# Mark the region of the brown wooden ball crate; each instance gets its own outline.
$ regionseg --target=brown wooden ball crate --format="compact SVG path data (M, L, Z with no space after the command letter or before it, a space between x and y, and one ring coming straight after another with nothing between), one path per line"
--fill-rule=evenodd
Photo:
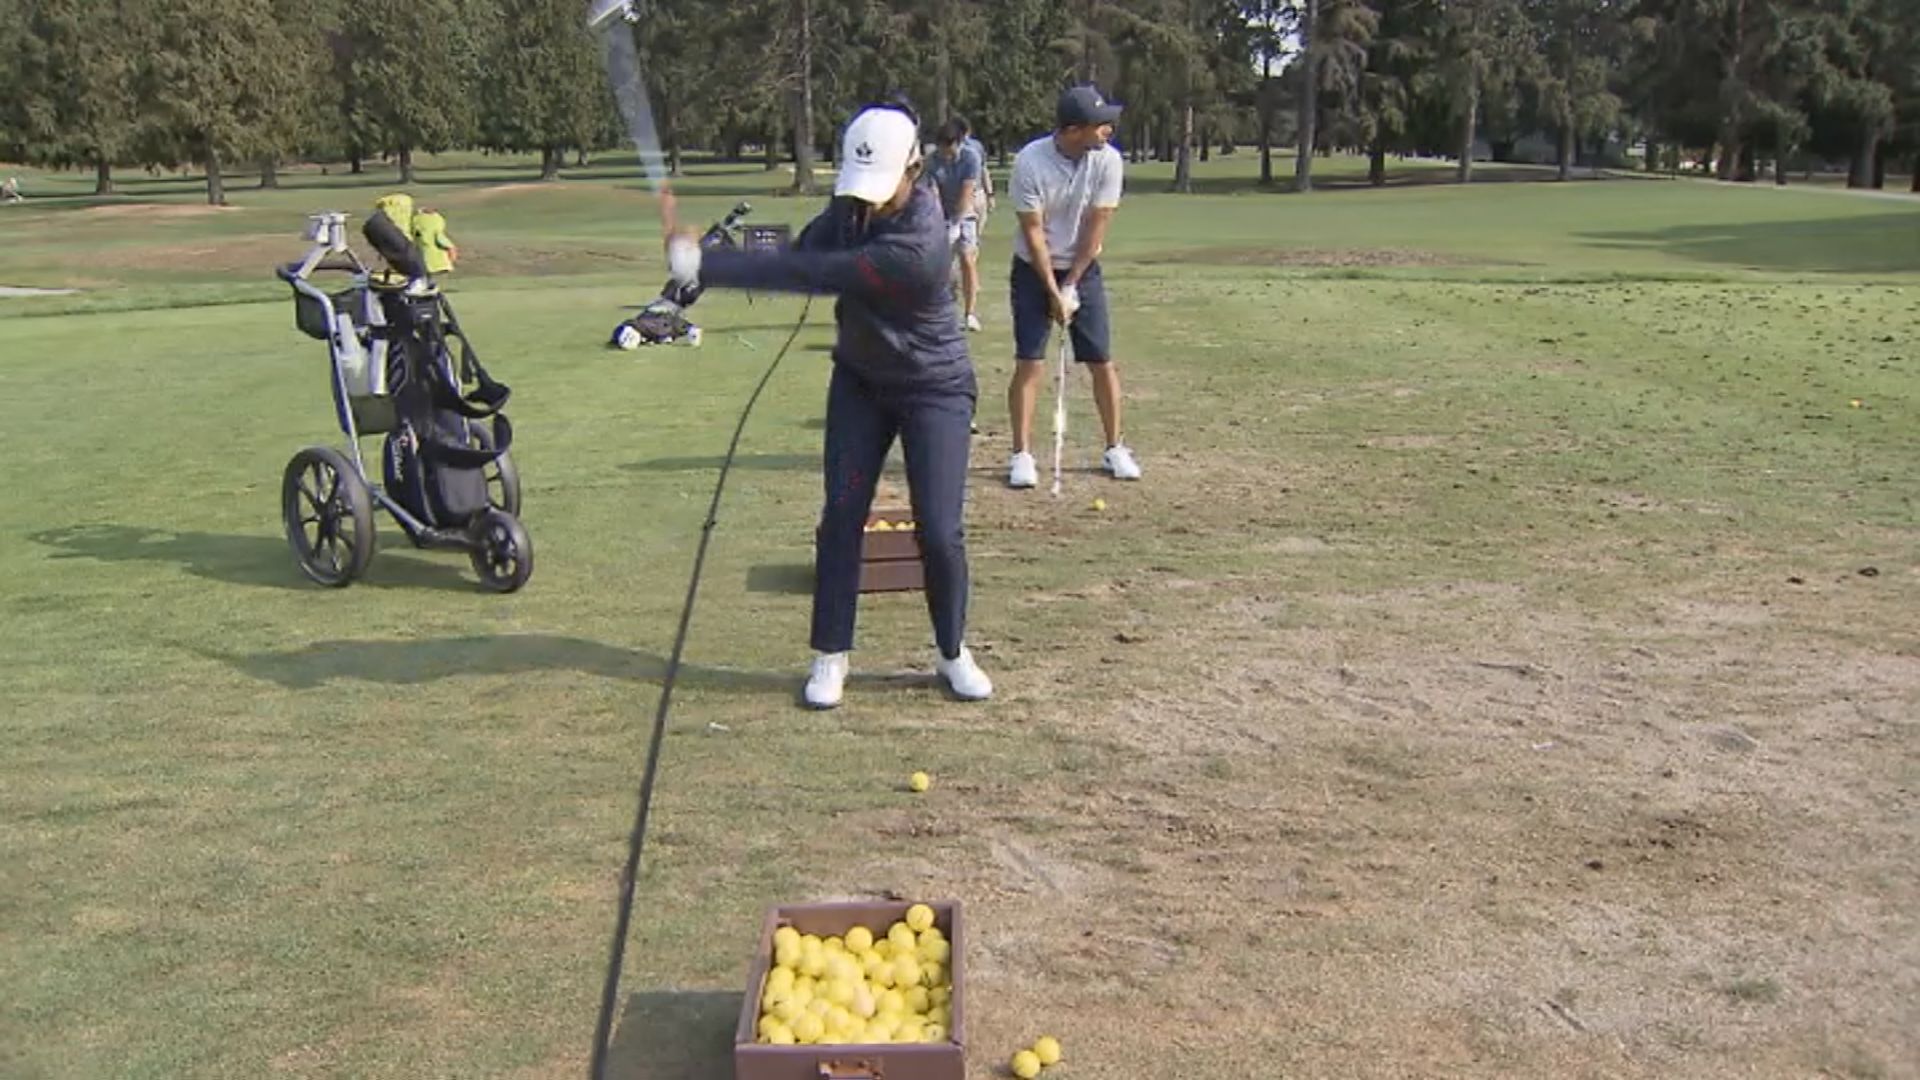
M862 593L894 592L923 590L925 586L924 569L917 532L893 530L880 532L863 531L861 572L858 591ZM892 527L913 520L911 511L906 509L875 510L869 517L868 528L882 520Z
M770 1046L756 1041L763 991L772 965L774 934L781 925L821 937L842 936L854 926L865 926L880 938L894 922L903 920L911 902L869 901L774 906L767 912L747 983L746 997L735 1033L735 1080L965 1080L965 918L959 901L923 901L935 912L935 925L943 931L952 949L947 965L952 988L950 1036L945 1043Z

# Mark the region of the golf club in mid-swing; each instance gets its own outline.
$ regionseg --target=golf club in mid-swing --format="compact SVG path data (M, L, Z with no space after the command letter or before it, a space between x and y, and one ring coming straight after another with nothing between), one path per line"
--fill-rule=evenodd
M696 550L688 587L658 698L616 902L616 917L592 1047L589 1075L595 1080L605 1080L611 1067L611 1043L625 953L669 710L687 639L711 536L714 530L725 485L754 406L805 326L813 302L809 293L798 319L750 394L738 418L717 477ZM602 31L612 23L616 28L607 34L606 55L609 76L653 192L663 197L669 194L668 178L632 31L615 23L616 16L628 23L638 22L631 0L593 0L586 20L590 31Z

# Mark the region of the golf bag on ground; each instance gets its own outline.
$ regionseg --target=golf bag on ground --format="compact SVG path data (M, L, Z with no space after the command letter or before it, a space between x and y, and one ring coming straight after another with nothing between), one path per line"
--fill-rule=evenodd
M687 317L686 312L705 291L700 283L685 283L669 280L663 287L658 298L648 303L639 313L615 326L609 341L609 346L632 351L643 346L683 342L694 345L700 344L701 330ZM703 235L700 242L704 248L738 247L735 234L744 218L751 212L751 204L742 202Z
M437 528L464 528L491 505L487 471L512 445L512 426L501 411L511 393L508 387L492 379L480 363L442 295L413 297L391 292L381 296L392 336L389 352L389 384L392 388L396 420L383 445L383 474L387 492L422 523ZM456 340L460 347L457 371L451 343Z

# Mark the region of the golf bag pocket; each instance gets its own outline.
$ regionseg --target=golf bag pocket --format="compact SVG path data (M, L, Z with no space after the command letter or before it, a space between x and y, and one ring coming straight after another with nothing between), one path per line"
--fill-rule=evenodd
M406 422L387 436L382 460L387 492L421 523L440 528L463 527L491 504L485 470L511 445L512 428L504 416L495 416L489 426L463 416L451 409L432 409L423 423Z
M333 329L325 306L315 297L296 291L294 295L296 327L311 338L324 341L333 338ZM335 313L351 313L357 311L358 293L350 289L329 297Z

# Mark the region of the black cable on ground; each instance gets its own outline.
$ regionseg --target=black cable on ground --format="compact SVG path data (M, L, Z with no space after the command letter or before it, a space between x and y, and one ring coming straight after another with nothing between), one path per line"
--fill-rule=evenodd
M810 293L798 320L755 387L739 417L717 479L700 538L686 596L656 710L619 895L616 920L595 1035L590 1076L595 1080L605 1080L626 943L629 933L635 891L670 704L688 633L706 556L725 484L753 408L805 325L810 313L812 298Z

